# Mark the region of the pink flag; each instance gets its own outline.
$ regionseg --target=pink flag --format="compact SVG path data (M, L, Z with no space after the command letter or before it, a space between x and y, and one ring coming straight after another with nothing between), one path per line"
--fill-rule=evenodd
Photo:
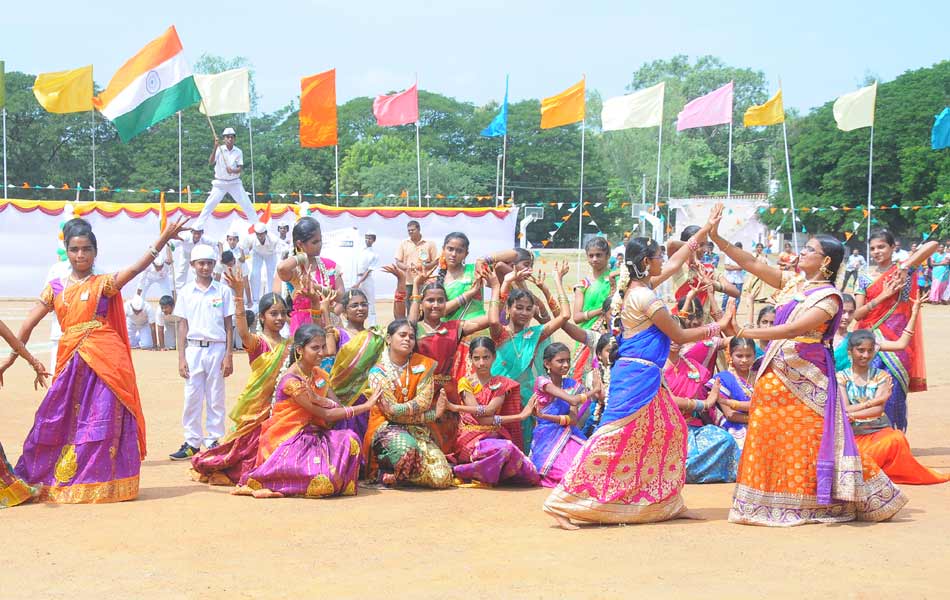
M373 112L379 126L388 127L409 124L418 121L418 106L417 83L403 92L388 96L379 96L374 99L373 106Z
M724 86L708 94L690 101L677 116L677 131L699 127L731 123L733 116L733 100L734 82L731 81Z

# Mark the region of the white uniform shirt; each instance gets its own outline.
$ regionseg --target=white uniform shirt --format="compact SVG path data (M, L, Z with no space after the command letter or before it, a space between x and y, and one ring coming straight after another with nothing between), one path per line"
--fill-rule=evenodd
M150 304L146 302L143 309L137 313L132 309L131 300L125 302L125 313L127 321L131 324L138 327L146 326L150 324L154 324L156 320L154 308Z
M173 314L188 321L188 330L187 339L201 341L226 342L226 334L224 319L235 314L231 289L213 280L206 290L199 289L195 281L190 282L183 287L179 293L176 305Z
M734 285L740 285L743 283L746 273L744 270L725 270L724 272L726 280ZM724 262L724 266L737 266L739 265L727 256Z
M292 244L290 238L282 239L278 236L276 239L276 251L279 259L283 259L289 256L291 252L292 248Z
M379 269L379 265L380 261L379 256L371 247L365 247L360 254L357 267L358 275L361 276L368 271L373 271Z
M278 249L278 243L277 238L273 236L270 232L267 232L264 243L261 243L256 234L252 234L248 236L245 242L245 248L249 253L258 255L262 257L268 257L277 253Z
M165 315L163 311L159 309L156 314L155 323L156 327L164 330L165 344L167 349L173 347L177 337L177 323L182 319L174 314ZM155 342L157 345L158 341L156 338Z
M240 265L242 274L246 276L249 274L248 258L248 253L243 244L239 242L233 249L228 243L224 243L224 251L230 251L233 255L237 265ZM219 259L214 268L214 274L219 275L224 272L225 267Z
M893 260L896 262L903 262L909 258L910 254L907 250L901 249L893 252Z
M229 151L225 145L220 145L217 150L215 157L214 176L216 180L227 181L234 181L240 179L240 174L236 173L228 173L228 167L234 169L239 166L243 166L243 154L241 150L235 146Z
M866 262L864 256L860 254L855 255L853 254L848 257L846 271L858 271L864 268Z
M191 253L194 247L198 244L205 244L214 248L217 254L218 247L217 243L203 235L197 244L189 236L187 239L176 242L176 246L173 253L173 257L176 273L183 273L187 272L191 269L190 260Z

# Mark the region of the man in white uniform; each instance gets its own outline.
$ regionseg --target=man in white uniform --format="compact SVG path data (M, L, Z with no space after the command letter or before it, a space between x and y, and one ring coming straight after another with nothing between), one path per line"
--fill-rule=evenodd
M199 243L192 251L191 260L196 275L194 281L187 284L179 293L173 315L179 317L177 341L179 360L179 374L185 379L183 421L185 441L178 451L169 455L170 460L187 460L197 453L203 442L207 448L215 447L219 438L225 434L225 399L224 378L232 374L232 319L234 312L234 302L230 288L211 279L217 256L213 248ZM201 418L203 406L206 408L206 435L202 434Z
M176 292L180 291L187 283L194 280L194 271L190 263L190 257L195 246L200 244L207 245L215 249L220 253L220 244L217 243L204 236L203 229L193 228L191 232L191 236L175 243L176 246L173 254L175 269L175 288Z
M166 247L166 251L165 256L160 256L141 274L137 288L137 294L145 298L153 285L159 286L159 297L170 293L174 290L171 265L173 264L172 255L170 248Z
M287 224L279 224L277 228L278 235L277 244L278 261L286 259L291 254L293 247L289 234L290 226Z
M150 349L154 348L155 330L155 311L140 295L136 295L125 303L126 324L131 348L136 349Z
M261 297L261 281L263 276L263 288L265 292L271 288L275 273L277 258L277 239L268 232L266 224L259 222L254 224L254 234L247 238L246 250L251 254L252 263L250 273L250 284L252 300L251 306L255 306Z
M358 273L357 280L353 287L361 289L367 296L368 308L367 325L376 325L375 294L375 280L374 282L375 271L379 269L379 265L380 261L379 256L372 247L376 240L376 234L371 231L367 231L365 235L365 242L366 246L359 256L357 269Z
M212 190L194 226L198 229L203 229L208 218L224 197L228 195L241 206L249 222L253 224L258 222L258 215L240 179L243 168L243 152L234 145L235 137L235 132L233 128L227 127L222 134L226 145L222 146L216 136L214 140L215 147L209 158L209 164L214 166L214 179L212 183Z

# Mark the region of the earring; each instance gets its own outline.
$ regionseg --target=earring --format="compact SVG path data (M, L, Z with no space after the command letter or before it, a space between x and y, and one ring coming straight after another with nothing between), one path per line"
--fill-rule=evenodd
M830 263L830 260L824 262L820 268L821 276L826 279L830 279L831 271L827 268Z

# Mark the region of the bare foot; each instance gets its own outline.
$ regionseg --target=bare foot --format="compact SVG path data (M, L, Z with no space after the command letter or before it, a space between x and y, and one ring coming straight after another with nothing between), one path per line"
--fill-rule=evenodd
M208 476L206 480L209 485L216 486L230 486L235 485L228 476L223 473L219 472L215 472Z
M237 486L229 493L233 495L245 496L249 496L253 495L253 490L249 487L245 485L241 486Z
M395 487L398 482L397 478L395 474L386 473L382 475L381 480L382 484L388 487Z
M571 531L580 529L577 525L575 525L567 518L557 514L553 513L548 513L556 522L561 529Z
M251 495L256 499L273 498L282 498L284 494L277 492L264 488L258 490L254 490Z

